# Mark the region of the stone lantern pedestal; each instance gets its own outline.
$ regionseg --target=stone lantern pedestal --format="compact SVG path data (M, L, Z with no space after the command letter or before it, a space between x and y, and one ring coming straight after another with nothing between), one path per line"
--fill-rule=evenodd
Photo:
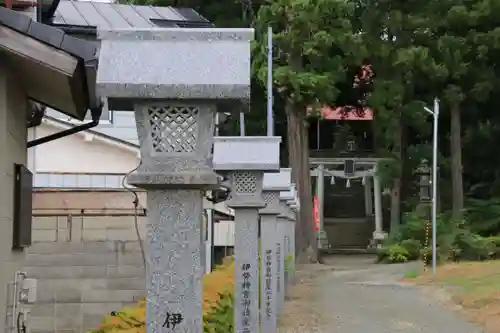
M201 227L203 210L202 199L205 191L218 187L218 179L212 168L212 152L215 114L218 106L222 103L236 104L250 97L250 42L253 38L253 29L194 29L166 28L162 29L122 29L114 31L99 31L98 36L101 41L97 86L98 94L108 99L110 109L130 110L135 113L141 156L141 162L136 171L129 176L128 183L147 190L147 236L145 240L147 301L146 306L147 333L168 332L199 333L203 332L202 309Z
M261 230L260 236L261 246L261 315L260 322L261 332L277 332L277 327L277 258L276 252L277 248L276 242L278 238L277 229L277 216L282 213L282 208L280 204L280 192L285 191L289 188L291 175L290 169L280 169L280 173L265 173L263 181L263 191L262 196L267 206L259 211Z
M262 189L264 172L279 171L279 146L281 141L281 137L215 137L213 160L215 171L227 173L231 193L226 205L234 210L235 234L235 297L234 301L235 307L235 333L259 333L259 244L258 240L259 220L259 210L267 206L262 198Z

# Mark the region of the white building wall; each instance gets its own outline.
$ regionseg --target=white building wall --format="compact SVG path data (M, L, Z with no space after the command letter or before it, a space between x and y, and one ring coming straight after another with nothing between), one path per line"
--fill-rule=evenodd
M214 224L214 246L234 246L235 242L235 234L234 221L221 221Z
M113 146L104 144L93 136L83 133L78 133L37 146L28 149L28 165L33 173L55 172L60 173L102 173L125 174L136 167L140 160L136 152ZM30 139L39 138L62 131L63 130L45 123L37 127L29 129L28 136Z

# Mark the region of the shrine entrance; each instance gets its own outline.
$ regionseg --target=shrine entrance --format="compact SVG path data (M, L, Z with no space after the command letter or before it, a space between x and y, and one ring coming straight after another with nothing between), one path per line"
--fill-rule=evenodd
M373 110L365 108L362 113L356 112L343 113L344 107L333 108L324 107L321 109L322 119L311 120L308 130L309 140L309 160L317 213L316 223L315 227L318 232L318 248L323 250L332 249L365 249L377 246L385 236L382 225L382 193L379 179L376 174L376 167L379 160L376 153L376 137L373 128Z
M324 250L333 249L363 249L374 247L382 241L386 236L382 228L382 204L380 183L376 173L377 158L311 158L313 190L318 202L319 232L324 240L317 245Z

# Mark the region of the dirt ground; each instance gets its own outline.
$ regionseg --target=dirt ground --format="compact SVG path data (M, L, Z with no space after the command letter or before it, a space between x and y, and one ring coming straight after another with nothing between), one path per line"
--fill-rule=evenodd
M408 272L420 271L421 265L417 263L411 263L391 265L376 265L373 256L335 256L326 260L326 265L307 265L300 267L296 275L296 283L291 289L279 322L279 333L358 333L362 332L379 333L399 332L414 333L485 333L483 327L451 308L452 302L437 281L427 281L425 276L412 279L412 284L401 280ZM488 333L500 333L493 330ZM477 288L470 291L477 293ZM489 326L493 325L490 317ZM456 292L453 299L459 296ZM484 280L478 285L484 285ZM444 269L441 274L446 275ZM476 322L480 321L476 315ZM471 273L474 269L469 267Z
M324 318L322 318L320 309L321 303L317 293L319 286L321 273L327 272L333 270L330 266L312 264L297 267L294 284L291 288L284 305L283 312L279 319L278 327L278 333L318 333L323 332L321 328L325 323Z
M414 279L414 282L426 287L440 288L450 295L450 300L453 304L457 304L461 312L472 320L484 326L488 333L500 333L500 261L489 261L487 262L467 262L455 264L449 264L439 267L434 277L429 271ZM411 282L412 279L405 279Z

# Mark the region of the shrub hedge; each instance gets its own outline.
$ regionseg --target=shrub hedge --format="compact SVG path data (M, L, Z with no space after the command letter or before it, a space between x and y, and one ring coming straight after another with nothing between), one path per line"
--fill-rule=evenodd
M233 317L234 309L233 304L234 282L234 263L230 262L216 268L212 273L208 274L203 277L203 311L204 333L229 333L233 332ZM145 324L146 316L145 301L143 300L133 306L125 307L118 311L106 315L103 321L97 329L91 331L90 333L145 333Z
M472 232L468 224L464 221L455 221L444 216L440 216L437 220L437 255L438 261L442 261L475 260L500 259L500 236L496 236L484 237L476 233ZM377 251L379 262L394 263L420 259L431 260L431 235L426 235L426 221L416 214L406 214L398 231L389 235L382 248Z

